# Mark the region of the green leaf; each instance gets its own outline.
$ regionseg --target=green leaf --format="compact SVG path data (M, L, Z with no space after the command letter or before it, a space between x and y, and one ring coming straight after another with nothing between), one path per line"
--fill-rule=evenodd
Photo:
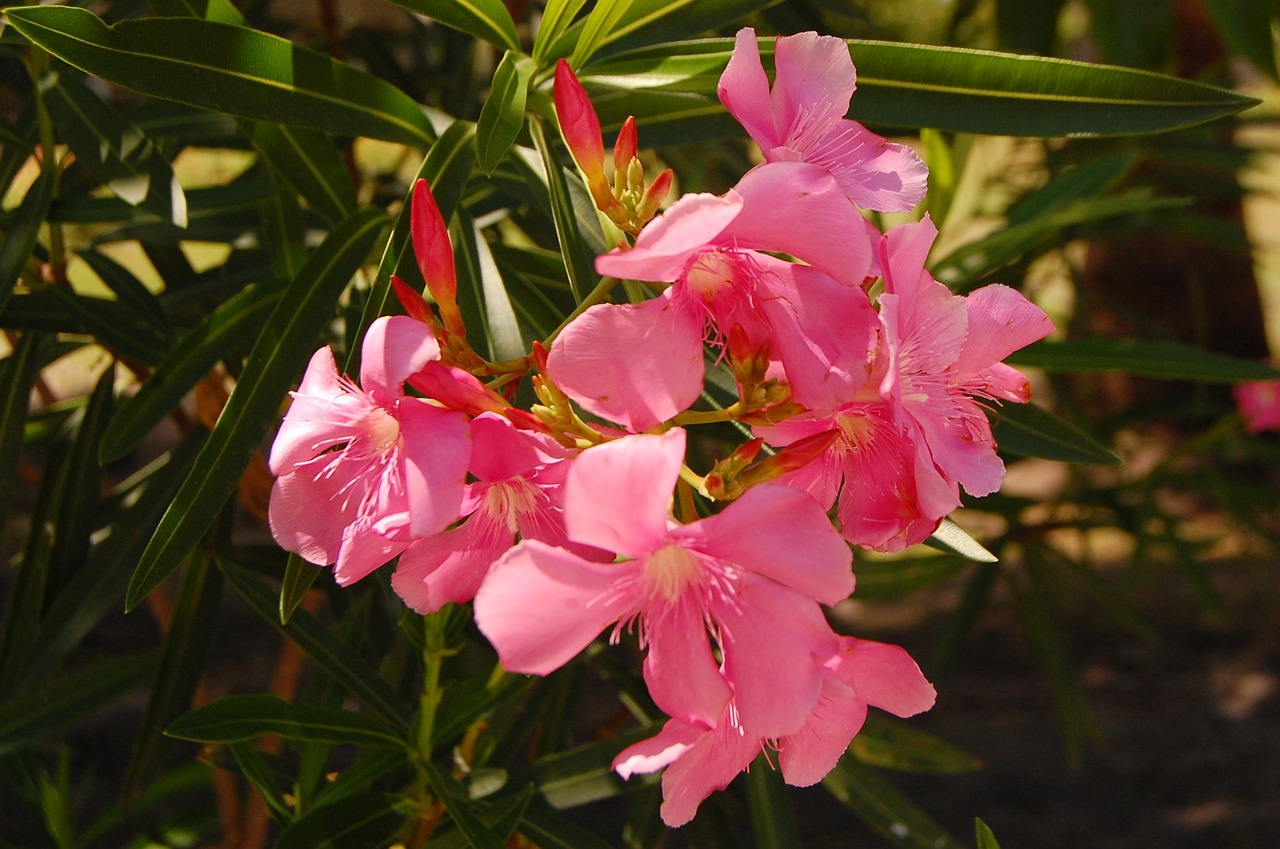
M333 630L305 610L296 610L287 624L280 622L277 596L256 578L244 570L224 562L219 565L231 584L260 616L305 652L315 664L372 712L398 731L406 730L408 710L394 691L374 673L374 667L354 649L337 637Z
M42 334L25 332L19 341L15 340L14 350L0 364L0 480L17 481L17 468L23 445L24 425L28 414L31 391L44 360L44 351L48 338ZM0 527L6 527L8 510L17 486L0 486Z
M49 212L53 196L54 178L48 174L40 174L28 189L19 206L5 217L4 237L0 242L0 311L4 310L13 292L15 284L26 265L36 244L37 238Z
M273 733L290 740L313 740L369 746L404 746L404 737L393 728L370 716L346 710L291 703L274 695L239 695L226 697L188 713L170 724L163 732L168 736L197 742L220 743L251 740L262 734Z
M1280 372L1260 362L1239 359L1172 342L1131 339L1089 338L1052 342L1037 342L1010 355L1007 360L1010 364L1037 367L1054 372L1124 372L1145 377L1213 383L1235 383L1249 381L1280 379Z
M857 581L855 593L859 600L881 599L886 600L901 599L918 591L938 584L956 575L968 565L968 559L958 555L942 555L931 554L915 557L898 556L886 559L858 560L855 567Z
M287 825L294 820L293 812L287 804L277 775L272 769L261 751L255 746L241 742L227 743L227 749L256 794L262 799L273 819L281 825Z
M213 631L222 593L222 576L212 568L208 556L198 555L190 560L184 573L165 637L160 660L124 775L122 798L128 799L137 794L154 773L162 750L162 730L172 719L188 709L204 669L204 662L211 645L209 636Z
M256 335L278 304L280 293L251 288L238 294L220 306L184 335L159 362L151 375L134 394L121 403L106 430L99 447L99 460L104 464L119 459L129 452L169 414L216 363L237 346Z
M595 53L598 48L614 30L633 4L633 0L599 0L585 20L569 63L574 68L580 68Z
M148 651L121 657L114 657L81 666L74 672L56 679L45 686L26 691L0 705L0 756L21 745L58 732L86 716L101 712L112 702L146 682L154 672L157 653Z
M60 134L89 172L122 200L153 213L179 227L187 225L187 207L185 195L169 163L143 131L71 74L50 70L46 84L45 101Z
M281 624L287 624L293 613L321 573L321 568L304 560L295 553L290 553L286 566L281 588L279 616Z
M832 795L882 836L890 845L915 849L961 849L961 845L941 828L932 818L904 796L899 790L872 769L847 758L842 760L823 780L822 784Z
M752 832L756 840L756 845L764 849L791 849L801 844L792 797L780 774L769 761L765 754L760 754L746 773L746 780Z
M421 109L403 93L386 82L279 37L242 27L193 18L152 18L123 21L110 28L87 10L63 6L8 8L5 13L13 29L63 61L91 75L148 95L258 120L311 127L333 133L371 137L424 147L434 140L434 131Z
M506 840L486 824L472 808L469 800L455 788L454 784L431 761L424 761L423 766L436 798L443 803L450 818L458 829L466 838L468 845L474 849L506 849Z
M925 544L944 552L959 554L967 559L981 563L993 563L998 562L996 557L950 519L944 519L937 530L932 534Z
M525 815L518 831L542 849L613 849L613 844L596 834L550 811L538 809L530 809Z
M982 761L969 753L937 737L918 730L908 723L888 717L878 712L868 713L866 724L851 743L849 749L850 754L861 762L869 765L903 771L937 774L953 774L971 772L983 768Z
M308 206L332 226L353 212L357 205L356 194L351 175L329 135L316 131L265 122L253 122L247 129L255 148L279 175L306 200Z
M482 232L469 215L459 212L456 217L457 225L451 229L458 264L459 302L467 327L478 332L471 340L474 347L493 361L520 358L527 350L523 340L512 301Z
M1120 465L1124 462L1110 450L1074 425L1033 403L1005 405L991 412L994 438L1001 451L1027 457L1035 457L1077 464Z
M507 50L516 51L520 49L519 37L509 11L501 0L391 0L396 4L411 11L427 16L441 23L489 42Z
M236 488L239 478L276 418L281 398L314 350L315 342L337 299L384 229L384 217L375 210L361 209L340 223L329 235L290 284L256 342L236 386L189 477L175 497L138 564L126 600L127 609L135 606L178 565L211 525L219 509Z
M850 47L858 72L858 88L851 101L850 116L866 123L1019 136L1108 136L1153 133L1196 124L1233 114L1256 104L1256 100L1232 91L1141 70L969 49L851 40ZM732 39L703 39L629 51L586 68L579 79L604 97L594 97L604 124L631 113L647 128L650 119L667 120L723 111L715 97L715 87L733 49ZM767 70L773 65L773 38L761 38L759 47ZM629 97L634 91L663 92L668 97L648 100Z
M612 761L624 748L653 735L655 728L642 727L629 730L604 740L589 743L539 758L533 765L533 780L538 790L550 805L557 808L568 808L619 795L627 790L626 782L612 769Z
M145 324L147 334L166 346L174 341L169 318L160 300L126 268L97 250L86 249L76 251L76 255L83 260L114 294L122 307L137 321Z
M287 827L275 843L275 849L350 849L388 845L405 822L406 817L399 809L402 799L394 794L370 793L349 796L306 812Z
M580 302L587 292L593 289L598 280L594 270L594 257L586 246L586 241L579 229L581 220L569 187L569 182L578 178L567 173L558 163L548 142L541 119L534 119L530 124L535 146L541 156L551 202L553 220L570 285L576 303ZM596 222L594 207L590 211L591 220Z
M1277 11L1275 4L1264 0L1204 0L1204 7L1231 52L1245 58L1274 81L1278 80L1272 20Z
M979 818L975 818L975 837L977 849L1000 849L999 845L992 831L983 820Z
M645 44L658 44L687 38L714 29L719 29L745 16L778 3L781 0L634 0L624 4L620 14L611 10L605 21L609 25L596 40L592 53L610 52Z
M545 65L549 50L573 22L575 17L585 4L586 0L549 0L544 8L533 48L533 56L540 66Z
M167 352L169 343L144 316L139 316L118 301L81 295L68 288L59 286L48 288L46 296L59 306L65 318L70 320L79 332L93 336L95 341L119 357L150 365L159 362Z
M484 103L476 126L476 141L477 163L487 174L491 173L518 136L523 124L529 84L536 66L535 60L517 50L509 50L504 54L495 71L489 96Z

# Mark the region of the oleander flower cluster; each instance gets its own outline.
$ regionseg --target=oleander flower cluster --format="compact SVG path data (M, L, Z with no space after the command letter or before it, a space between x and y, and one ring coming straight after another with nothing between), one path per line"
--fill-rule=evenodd
M724 195L686 194L658 213L673 183L670 171L646 182L633 120L619 134L610 181L596 111L566 63L557 68L554 96L563 136L602 215L618 229L620 246L595 259L599 275L644 283L652 298L589 306L519 362L487 363L466 344L447 229L425 183L412 196L412 241L434 305L397 280L407 314L376 320L363 341L359 382L340 374L329 348L315 352L271 452L271 527L280 544L349 584L395 559L392 586L410 608L425 615L448 603L473 602L475 621L510 672L545 675L567 663L598 638L635 641L652 701L670 718L656 735L621 752L613 766L622 776L663 770L663 819L679 826L763 752L793 786L814 784L833 768L873 706L906 717L932 707L935 691L903 649L836 633L823 612L854 592L851 545L891 553L927 539L967 493L976 497L996 491L1003 475L986 409L1029 399L1028 380L1001 359L1053 329L1044 313L1013 288L993 284L959 297L929 275L925 262L937 232L928 217L879 232L861 211L906 212L925 197L927 169L914 153L845 118L857 79L846 43L809 32L776 39L771 83L753 30L742 30L719 84L719 98L759 147L763 160ZM708 469L689 460L690 430L732 419L753 435ZM723 410L701 405L708 369L729 367L739 398ZM529 410L508 400L527 371L539 401Z

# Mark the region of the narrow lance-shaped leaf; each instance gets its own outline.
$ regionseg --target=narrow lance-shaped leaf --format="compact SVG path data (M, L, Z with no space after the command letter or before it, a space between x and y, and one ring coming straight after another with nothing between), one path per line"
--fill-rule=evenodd
M22 451L24 427L29 408L30 394L43 361L43 351L48 338L42 334L27 332L17 341L13 351L0 364L0 480L16 482L18 461ZM0 528L5 526L9 507L17 486L0 486Z
M61 60L96 77L148 95L248 118L312 127L334 133L373 137L422 147L434 140L434 131L421 109L407 96L384 81L283 38L247 28L193 18L152 18L123 21L110 28L86 9L63 6L37 6L5 10L11 27Z
M609 37L633 4L633 0L599 0L585 20L581 32L569 63L574 68L580 68L595 52L600 45ZM677 3L670 3L666 5L680 5Z
M356 209L356 193L351 177L342 158L329 135L317 131L267 122L252 122L247 129L256 149L278 174L305 199L308 205L329 224L335 224Z
M851 117L868 123L1017 136L1113 136L1158 132L1196 124L1233 114L1256 104L1256 100L1229 90L1136 69L967 49L852 40L849 44L858 72L858 87L851 101ZM720 111L715 87L733 49L730 39L708 39L633 50L588 67L578 76L588 88L612 90L615 96L597 99L602 122L611 124L628 114L659 120L679 102L687 113ZM760 39L761 56L768 69L773 65L773 38ZM649 90L668 94L668 99L629 99L625 92Z
M385 221L379 212L363 208L339 224L328 236L291 283L255 343L240 379L186 482L175 497L138 564L125 604L131 609L177 566L210 527L219 509L235 489L241 475L275 419L279 402L315 347L316 340L337 299L382 232Z
M274 845L276 849L345 849L349 847L381 846L389 844L405 822L405 816L399 808L403 801L399 795L374 793L347 796L333 803L310 809L286 828Z
M529 83L536 65L532 58L517 51L508 50L499 63L493 78L490 94L482 108L476 127L476 141L477 163L487 173L491 173L516 139L523 125Z
M911 772L946 774L970 772L983 768L982 760L939 738L919 730L910 723L891 718L874 711L868 714L866 723L850 745L849 752L861 762L875 766Z
M580 302L587 292L591 291L597 278L594 271L593 259L578 228L578 216L568 184L571 179L559 165L549 144L541 121L535 118L530 124L535 146L541 156L551 202L553 220L575 302ZM590 214L594 217L594 207Z
M398 5L508 50L520 50L520 40L507 6L500 0L391 0Z
M574 18L585 4L586 0L549 0L544 8L534 43L533 55L541 67L547 65L546 58L549 50L572 23Z
M397 731L372 717L346 710L291 703L274 695L239 695L224 698L186 714L169 725L165 730L167 736L199 742L221 743L251 740L262 734L273 733L287 739L314 740L370 746L405 746L404 738Z
M664 0L634 0L625 4L621 14L612 13L608 26L595 40L591 54L613 53L623 49L644 45L666 43L689 38L726 25L745 16L778 3L779 0ZM554 56L558 57L572 51L574 45L567 41L577 33L571 32L556 45Z
M41 228L48 214L52 202L54 181L50 174L40 174L28 189L21 202L8 216L9 223L0 242L0 312L4 309L12 294L17 280L31 255Z
M140 207L180 227L187 225L187 206L184 192L166 159L143 131L112 106L104 101L71 73L50 71L51 85L46 86L45 100L51 115L57 123L60 136L65 139L83 165L118 197L132 205Z
M295 553L290 553L286 565L281 587L279 610L280 621L283 625L288 623L294 611L318 578L322 568L304 560Z
M751 823L757 846L763 849L790 849L801 844L793 801L780 773L768 762L766 755L760 754L746 773L746 779Z
M148 325L150 334L165 345L173 341L173 333L168 316L160 300L127 268L95 249L85 249L76 251L77 256L82 259L114 294L121 305L135 316L137 320Z
M1016 405L1011 403L992 411L994 437L1001 450L1013 454L1079 464L1119 465L1123 462L1117 455L1074 425L1035 404Z
M474 849L505 849L506 841L480 819L477 813L472 809L470 800L453 788L452 783L432 762L426 761L423 765L435 796L443 803L450 818L467 839L468 845Z
M1010 364L1039 367L1054 372L1103 372L1118 371L1147 377L1215 383L1234 383L1248 381L1280 379L1280 372L1262 363L1210 352L1177 343L1131 339L1088 338L1053 342L1037 342L1007 357Z
M839 801L845 805L881 835L888 844L911 849L961 849L960 844L948 834L927 814L908 799L895 787L872 769L845 757L823 780L823 786Z

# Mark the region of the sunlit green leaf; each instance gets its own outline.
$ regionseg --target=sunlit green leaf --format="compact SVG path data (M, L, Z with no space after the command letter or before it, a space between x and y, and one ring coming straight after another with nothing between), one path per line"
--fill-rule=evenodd
M587 0L549 0L544 8L533 48L533 55L540 65L543 64L549 50L570 25L575 17L585 4Z
M571 289L576 302L580 302L587 292L591 291L598 279L594 271L594 256L589 250L579 228L584 219L575 206L568 182L577 178L566 173L556 160L554 153L549 144L541 120L534 119L530 125L536 147L541 156L551 202L554 223ZM589 214L592 221L596 221L593 207Z
M975 822L975 836L977 849L1000 849L999 845L992 831L982 819L976 817Z
M391 0L396 4L508 50L520 50L520 42L510 13L502 0Z
M982 563L995 563L998 559L961 528L949 519L944 519L940 526L924 543L941 551L958 554L970 560Z
M494 75L489 96L485 102L478 120L476 130L477 164L487 173L491 173L517 137L523 125L529 83L535 68L535 60L517 51L508 51L499 63Z
M580 68L595 52L600 45L606 41L633 4L633 0L599 0L584 21L569 64L574 68Z

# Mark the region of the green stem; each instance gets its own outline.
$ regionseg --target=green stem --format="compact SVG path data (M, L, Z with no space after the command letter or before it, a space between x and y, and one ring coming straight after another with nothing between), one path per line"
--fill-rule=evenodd
M431 761L435 717L443 695L440 684L441 671L444 659L448 653L445 646L445 620L448 615L446 611L439 611L423 618L425 628L423 658L425 668L423 691L420 701L420 713L416 739L418 754L423 764Z

